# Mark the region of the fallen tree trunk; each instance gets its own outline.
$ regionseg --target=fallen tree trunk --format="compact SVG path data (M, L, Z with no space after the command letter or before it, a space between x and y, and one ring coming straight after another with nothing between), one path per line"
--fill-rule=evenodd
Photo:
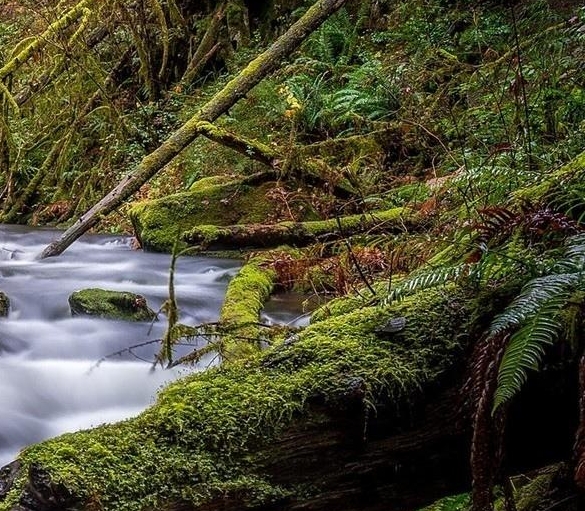
M491 304L501 303L501 292L475 301L467 290L428 290L387 308L365 307L317 322L258 357L187 377L162 390L155 405L137 418L68 435L26 449L18 461L0 470L0 509L25 511L94 510L96 500L105 511L124 509L168 509L187 511L238 511L242 509L292 511L415 510L439 497L469 489L469 461L470 423L460 415L462 398L460 390L467 349L482 327L477 321ZM564 426L575 422L572 378L560 369L550 377L539 375L540 385L528 389L512 408L514 427L508 432L510 445L508 464L517 472L565 457L570 453L573 429ZM375 332L377 326L396 316L406 317L405 328L386 336ZM555 421L541 421L543 408L554 411Z
M267 50L254 60L237 76L200 109L201 110L175 132L160 146L141 161L139 165L99 202L83 215L58 239L45 248L38 257L43 258L58 255L85 232L94 226L104 217L119 206L199 136L198 124L202 121L212 122L225 112L243 97L268 74L275 70L281 61L290 54L317 28L334 12L342 6L346 0L322 0L317 2L282 36Z
M196 227L184 234L183 240L192 245L196 245L206 250L216 250L246 248L262 248L275 247L279 245L304 246L318 241L323 242L336 240L362 233L376 233L403 232L414 225L413 216L410 210L403 208L397 208L389 210L353 215L320 221L298 222L282 222L275 224L254 224L234 225L222 227L205 225Z

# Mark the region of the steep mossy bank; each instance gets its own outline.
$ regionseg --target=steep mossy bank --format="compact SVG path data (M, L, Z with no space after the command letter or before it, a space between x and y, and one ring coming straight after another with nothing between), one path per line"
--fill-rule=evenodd
M379 422L386 422L392 429L406 427L408 414L428 398L423 394L452 377L474 327L472 318L477 318L479 303L469 299L469 293L452 287L418 294L405 302L387 307L367 307L316 323L303 331L294 342L287 342L250 359L186 377L162 391L155 405L133 420L63 436L25 449L19 457L20 468L15 483L0 508L8 511L21 502L23 509L46 509L51 498L65 508L117 510L176 509L214 509L216 505L266 508L269 504L289 505L333 490L317 480L307 480L302 473L284 477L278 467L286 473L291 467L276 447L289 435L301 442L302 431L314 424L324 433L333 429L332 437L322 439L330 444L331 463L335 464L336 444L348 442L355 456L368 451L369 435L379 436ZM382 338L375 331L391 317L406 317L406 329ZM34 486L34 473L42 472L45 487ZM336 432L333 424L351 426L346 432ZM34 500L39 507L25 507ZM301 463L311 466L310 457Z

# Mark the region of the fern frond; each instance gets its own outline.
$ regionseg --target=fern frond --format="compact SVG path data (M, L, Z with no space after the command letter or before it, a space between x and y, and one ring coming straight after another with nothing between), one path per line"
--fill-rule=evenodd
M518 296L492 323L489 330L489 336L495 336L519 328L510 339L501 362L498 375L498 385L494 399L493 411L509 400L521 389L528 376L528 371L538 369L545 352L545 347L557 341L564 327L560 319L560 313L575 295L576 291L584 290L585 284L585 234L570 236L566 241L566 247L563 257L550 267L549 274L530 280L522 289Z
M510 330L519 326L536 314L546 303L559 297L566 296L572 292L579 282L580 278L578 274L567 273L542 276L531 280L523 287L520 293L504 311L495 317L490 326L488 333L491 337L497 335L507 330Z
M565 304L570 294L563 297L559 296L546 307L542 308L529 322L512 336L506 349L499 369L498 384L494 398L493 411L517 394L527 379L529 370L538 370L545 351L545 347L553 344L558 338L563 327L562 323L558 318L558 313Z
M466 263L458 265L434 268L414 275L401 282L399 286L390 291L382 303L385 305L390 304L394 301L399 301L416 292L442 285L455 280L468 272L470 265Z

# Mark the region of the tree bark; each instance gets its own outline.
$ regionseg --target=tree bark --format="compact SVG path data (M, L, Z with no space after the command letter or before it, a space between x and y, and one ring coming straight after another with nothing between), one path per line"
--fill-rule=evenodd
M214 11L210 18L209 25L185 71L180 83L186 85L190 85L203 69L207 63L215 53L219 49L220 45L217 41L221 26L221 24L225 17L226 11L226 3L224 0Z
M353 387L336 402L312 404L312 420L297 420L273 442L264 446L253 456L260 472L272 482L290 488L315 487L308 497L300 493L274 503L273 507L246 505L236 494L221 496L198 505L182 502L169 502L167 509L178 511L241 511L244 507L257 511L415 511L442 497L469 491L470 485L469 456L470 426L461 416L461 387L457 382L442 389L430 389L412 396L409 409L397 409L393 406L382 406L368 417L363 410L363 389ZM518 415L518 428L523 432L512 439L518 449L510 455L513 462L523 458L528 448L533 451L543 447L546 452L538 462L520 463L517 473L524 473L562 459L568 453L559 447L559 439L550 421L533 422L535 417L542 417L542 407L563 400L557 391L530 401L527 418ZM70 508L85 509L82 502L62 485L52 481L50 474L39 465L30 467L19 505L12 511L53 511ZM0 500L4 497L22 471L20 462L16 461L0 469ZM564 403L557 419L566 420L573 410Z
M267 50L254 60L207 103L202 107L200 111L175 132L160 146L141 161L139 165L99 202L83 215L59 238L46 247L38 257L43 258L58 255L89 229L93 227L104 217L119 206L199 136L198 123L202 121L212 122L224 113L243 97L267 75L276 69L282 60L289 55L317 28L332 14L344 4L346 0L319 0L296 23Z
M285 244L300 247L316 242L323 242L335 240L362 233L376 233L401 232L406 230L414 225L414 219L410 210L402 208L396 208L391 210L353 215L320 221L298 222L283 222L269 225L265 224L249 224L225 226L199 226L184 234L184 239L188 244L200 246L204 249L209 250L235 249L242 248L267 248Z

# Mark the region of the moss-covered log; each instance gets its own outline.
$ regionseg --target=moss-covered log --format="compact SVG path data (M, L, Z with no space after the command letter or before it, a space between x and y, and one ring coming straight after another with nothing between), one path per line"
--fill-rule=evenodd
M344 4L346 0L321 0L313 5L287 32L273 43L268 50L252 61L248 66L209 101L188 121L176 131L160 146L141 161L139 165L99 202L83 215L58 239L45 248L38 257L43 258L60 254L81 235L99 223L103 217L116 209L127 199L199 136L197 126L200 121L212 122L225 112L243 97L268 74L275 70L282 60L289 55L317 28L334 12Z
M209 139L232 149L273 169L281 175L283 163L286 159L282 151L259 141L240 136L230 132L209 122L201 121L198 125L199 133ZM309 184L327 188L337 197L346 198L356 194L347 181L339 176L334 176L334 172L321 160L305 158L294 158L294 162L288 162L286 166L290 167L287 173ZM299 153L303 150L298 148Z
M178 381L162 392L156 405L133 420L68 435L26 449L19 458L18 473L0 509L48 511L55 501L63 508L95 509L97 502L102 510L181 509L185 510L288 509L382 509L381 505L395 505L404 509L439 496L445 487L460 487L465 474L466 454L460 432L455 428L453 398L449 391L432 404L438 393L431 390L447 383L466 342L476 305L463 291L431 291L390 307L367 307L316 323L282 345L263 354ZM394 315L407 317L407 327L392 337L381 338L375 330Z
M224 334L222 355L228 360L248 355L259 349L261 336L260 327L260 314L273 289L276 277L275 271L263 266L261 258L257 257L248 261L228 285L226 296L220 314L219 324Z
M274 181L258 182L271 177L263 175L250 181L234 181L229 178L213 177L202 179L193 184L190 190L154 200L137 203L130 209L130 216L136 235L145 249L156 251L171 251L178 235L200 224L227 225L238 223L251 223L260 222L269 217L275 206L267 197L268 191L274 187Z
M389 210L353 215L320 221L300 222L282 222L270 225L262 224L235 225L225 226L202 225L194 228L185 234L184 238L187 243L211 250L259 247L264 248L281 245L304 246L315 242L336 240L362 233L384 233L401 232L414 225L413 213L408 209L402 207Z
M414 510L444 495L468 488L469 435L464 421L458 420L461 400L458 390L467 347L485 327L486 309L504 299L497 293L474 300L472 291L451 287L421 292L400 303L382 307L363 307L342 315L322 320L260 355L185 378L162 391L156 404L135 419L61 437L24 449L17 462L0 472L0 511L54 511L62 509L117 511L171 510L197 511L276 510L351 511ZM571 435L557 434L568 416L558 412L564 402L565 414L573 414L564 388L549 383L533 392L532 402L523 402L516 413L509 462L524 459L528 448L538 462L560 454L549 449L561 436L569 439L565 454L570 451ZM393 317L405 318L405 328L391 334L380 334L378 329ZM538 421L544 402L554 404L557 421Z

